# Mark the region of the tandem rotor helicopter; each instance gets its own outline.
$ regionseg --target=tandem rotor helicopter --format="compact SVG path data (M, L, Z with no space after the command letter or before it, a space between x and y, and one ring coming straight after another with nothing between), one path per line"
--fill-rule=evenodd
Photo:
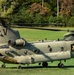
M13 30L6 25L3 21L1 17L0 19L0 61L1 61L4 63L0 66L3 68L7 67L6 66L5 63L19 64L30 64L39 63L39 66L41 63L43 67L47 67L48 66L48 62L59 61L58 66L59 67L64 67L64 63L63 65L62 60L66 61L68 59L74 58L74 31L68 32L70 33L65 34L64 38L62 40L48 41L30 42L30 43L25 40L26 39L21 38L19 32L14 30ZM21 65L17 65L19 66L16 68L21 68Z

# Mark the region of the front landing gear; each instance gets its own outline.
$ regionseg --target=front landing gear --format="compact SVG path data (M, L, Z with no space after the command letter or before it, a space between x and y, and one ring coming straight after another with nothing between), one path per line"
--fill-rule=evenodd
M5 63L1 65L1 68L6 68L6 67Z
M64 64L60 62L58 65L59 68L63 68L64 66Z

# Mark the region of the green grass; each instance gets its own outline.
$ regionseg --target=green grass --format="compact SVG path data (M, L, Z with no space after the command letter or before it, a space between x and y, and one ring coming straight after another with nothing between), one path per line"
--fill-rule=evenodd
M48 27L48 28L51 28L52 29L53 28L53 29L61 29L61 30L74 30L74 28L73 27ZM47 28L47 27L46 27Z
M64 69L52 68L48 69L50 68L36 68L38 69L32 68L33 69L29 68L31 69L24 69L20 70L14 69L10 70L12 69L8 69L4 70L6 69L1 69L0 74L3 75L74 75L74 70L70 69ZM2 71L3 71L3 72L2 73Z
M19 70L17 68L18 65L14 64L6 64L7 68L4 69L0 68L0 75L74 75L74 59L69 59L71 60L67 60L67 62L64 62L63 60L63 62L65 66L65 68L58 68L57 65L59 62L59 61L52 62L54 63L49 62L49 67L45 68L40 67L42 66L38 67L38 65L39 64L31 64L30 67L27 67L27 65L22 65L22 67L25 67ZM19 28L21 29L16 29L20 31L20 33L21 37L27 40L28 41L34 41L41 40L46 38L50 40L55 40L59 38L62 39L64 34L67 32L62 31L58 32L48 31L44 30L46 31L42 30L28 29L21 28L23 29ZM69 28L72 29L74 28ZM1 62L0 65L2 64ZM65 27L64 29L66 29ZM32 67L33 65L34 67ZM36 65L37 67L35 67Z
M0 74L3 75L74 75L74 71L73 62L74 60L70 60L66 62L69 62L64 64L68 67L62 68L58 68L54 65L57 65L58 62L56 62L50 63L49 61L49 67L45 68L39 67L41 68L37 67L32 67L34 65L30 65L31 67L27 68L29 67L24 66L24 68L20 69L16 69L17 66L15 65L9 65L7 64L8 67L4 69L0 68ZM38 66L36 63L34 66ZM68 65L70 66L67 66ZM26 67L26 68L25 69L25 67Z
M28 29L19 29L19 30L21 37L23 37L25 40L30 41L44 40L46 38L49 40L57 40L58 38L62 39L64 34L67 32L61 31L59 32L55 31L57 32L53 31L47 31L45 30L46 31L42 30Z

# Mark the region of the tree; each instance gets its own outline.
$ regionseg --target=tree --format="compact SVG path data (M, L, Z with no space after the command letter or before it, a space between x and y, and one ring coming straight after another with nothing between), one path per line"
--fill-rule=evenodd
M16 7L17 6L17 2L15 1L2 0L0 0L0 11L1 9L0 13L1 17L6 17L13 12L13 11Z
M61 1L60 4L61 2L60 7L60 12L61 10L60 15L62 16L59 16L58 20L57 17L57 0L44 0L44 5L42 9L42 1L40 0L0 0L0 16L3 17L7 17L13 19L11 21L14 23L57 23L57 19L59 23L64 23L66 26L70 17L74 16L74 0L68 1L69 0L59 0ZM63 11L63 10L64 9L66 9L66 8L64 8L66 6L67 7L67 10L69 10L70 13L68 14L68 12L66 12L68 15L67 17L66 15ZM61 12L64 13L64 17L63 14L61 14ZM64 6L61 4L65 4ZM66 3L64 2L66 1ZM71 7L73 8L70 8ZM67 11L65 10L64 10L65 11Z

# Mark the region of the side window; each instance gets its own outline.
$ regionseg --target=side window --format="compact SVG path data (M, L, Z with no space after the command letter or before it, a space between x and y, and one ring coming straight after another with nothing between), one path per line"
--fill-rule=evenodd
M50 45L48 45L49 51L50 52L52 52L52 47L51 49Z
M49 51L52 52L52 48L50 48Z
M61 47L61 51L64 51L64 47Z
M71 51L74 52L74 44L72 44L71 47Z

